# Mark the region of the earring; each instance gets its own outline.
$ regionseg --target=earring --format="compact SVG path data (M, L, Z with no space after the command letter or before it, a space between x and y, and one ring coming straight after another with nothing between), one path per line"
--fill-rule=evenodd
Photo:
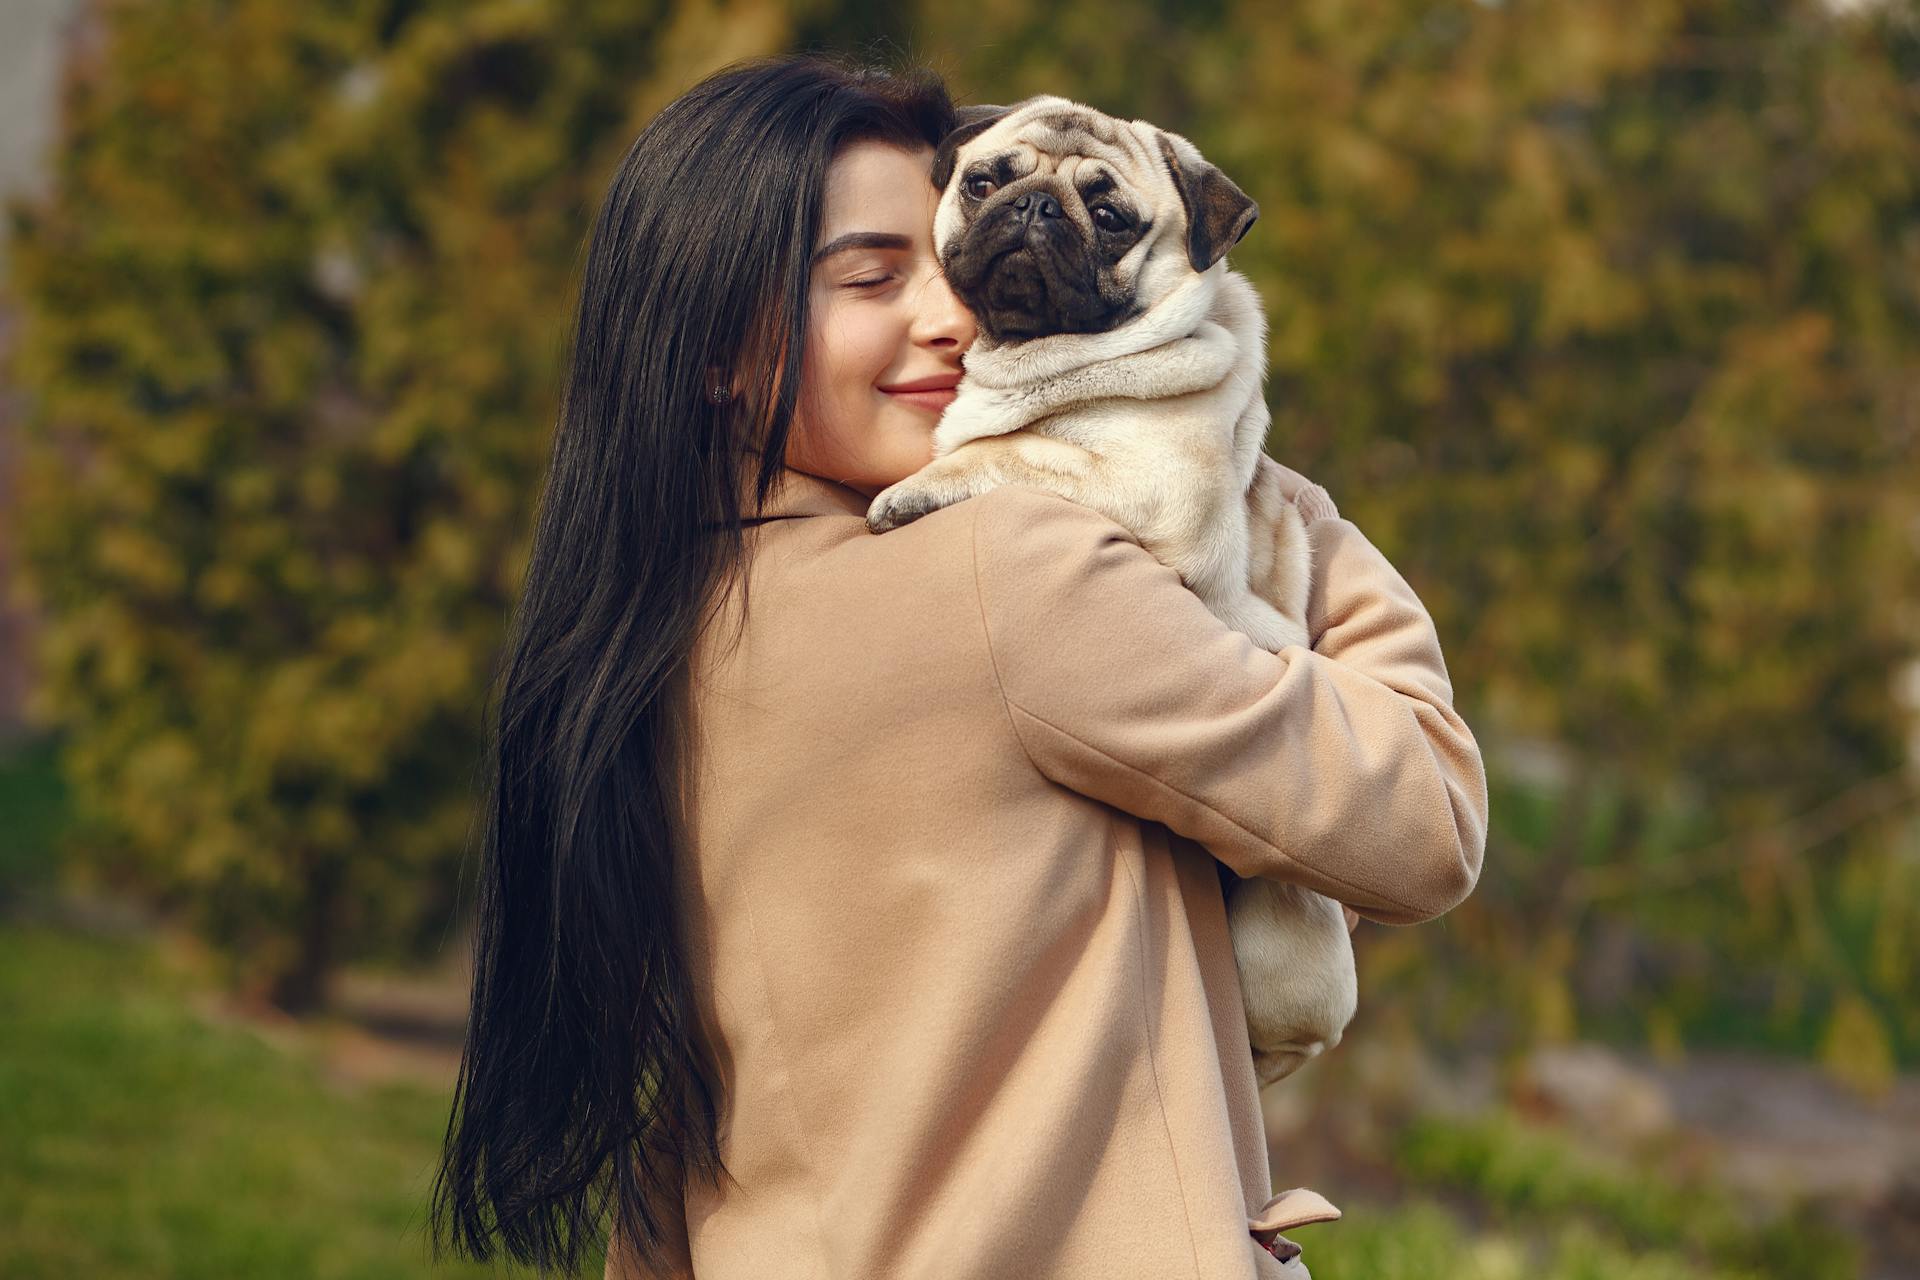
M723 384L716 385L710 390L709 397L712 403L719 405L725 405L731 400L732 396L731 388Z

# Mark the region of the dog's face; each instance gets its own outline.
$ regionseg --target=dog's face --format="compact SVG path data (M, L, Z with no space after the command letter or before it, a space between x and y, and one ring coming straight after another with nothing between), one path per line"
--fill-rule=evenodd
M1106 332L1145 312L1192 274L1210 269L1246 232L1258 215L1257 205L1184 139L1143 122L1116 119L1064 98L1040 97L1009 107L972 108L936 151L932 179L943 191L934 222L934 245L951 286L994 342L1016 342L1057 334Z

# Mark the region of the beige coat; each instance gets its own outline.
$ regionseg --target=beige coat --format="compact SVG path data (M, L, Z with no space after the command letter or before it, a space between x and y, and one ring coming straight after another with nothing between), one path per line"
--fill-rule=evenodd
M1387 924L1434 918L1470 893L1482 864L1488 800L1476 741L1457 713L1433 623L1406 582L1316 485L1285 471L1313 541L1312 648L1267 653L1222 624L1122 527L1092 510L1028 487L1001 488L877 537L863 526L867 499L853 489L790 470L750 544L749 623L735 652L706 640L699 655L691 842L678 885L704 1023L723 1076L722 1154L739 1184L686 1189L684 1271L703 1280L1058 1277L1247 1280L1283 1274L1247 1228L1274 1190L1217 868L1298 881ZM1303 1232L1309 1264L1317 1241L1338 1224ZM639 1277L616 1258L608 1277ZM1313 1070L1340 1071L1338 1051Z

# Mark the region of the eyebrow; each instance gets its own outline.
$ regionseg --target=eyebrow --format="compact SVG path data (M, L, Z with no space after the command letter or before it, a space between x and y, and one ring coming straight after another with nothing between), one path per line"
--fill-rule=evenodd
M817 250L813 256L813 262L818 263L840 252L856 249L906 250L912 247L911 240L906 235L869 231L861 231L841 235Z

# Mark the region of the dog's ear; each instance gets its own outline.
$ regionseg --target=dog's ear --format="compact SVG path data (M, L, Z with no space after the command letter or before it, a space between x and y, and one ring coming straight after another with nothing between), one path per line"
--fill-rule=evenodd
M1195 271L1205 271L1219 261L1245 235L1259 215L1258 204L1228 178L1220 168L1206 161L1186 139L1162 131L1158 136L1159 147L1184 204L1188 221L1188 256Z
M962 105L955 109L956 128L972 125L984 120L995 120L1009 113L1014 108L1010 106L983 104Z
M951 179L959 148L1009 114L1014 108L1010 106L977 105L958 108L956 112L957 126L943 138L936 151L931 173L933 186L943 189Z

